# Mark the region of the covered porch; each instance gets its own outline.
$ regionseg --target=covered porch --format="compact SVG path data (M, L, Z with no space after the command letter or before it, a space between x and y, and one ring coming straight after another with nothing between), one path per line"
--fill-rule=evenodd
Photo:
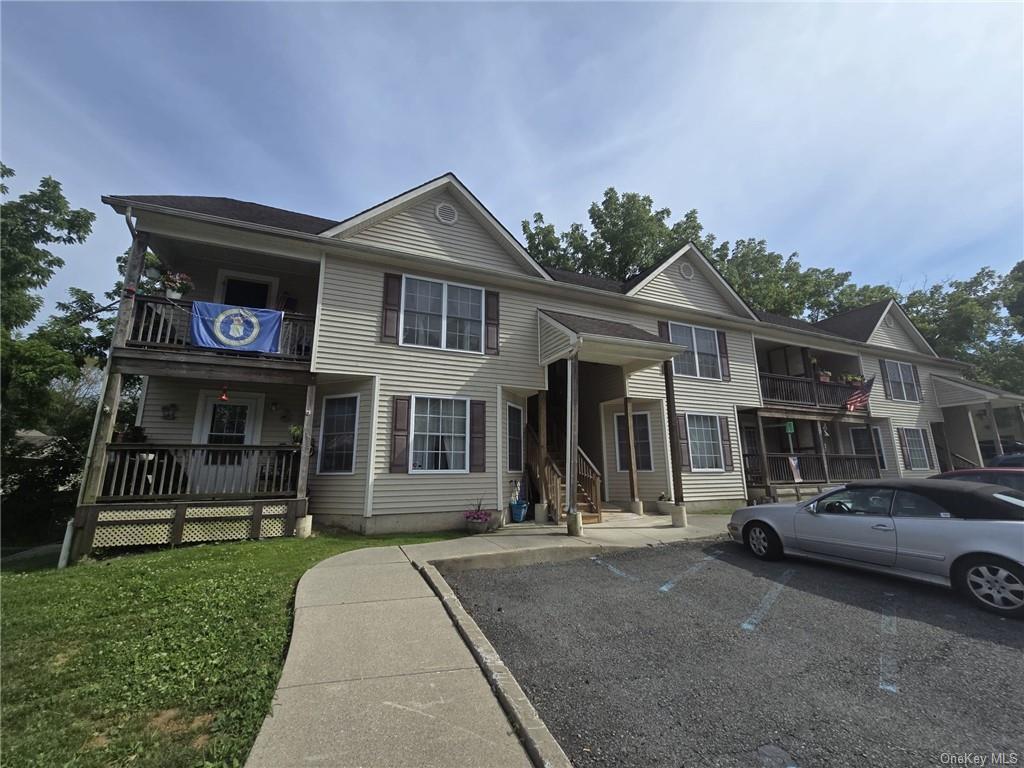
M940 462L946 468L959 469L987 465L995 458L1005 454L1024 453L1024 396L975 382L933 374L935 394L943 415L943 421L938 429L933 425Z
M672 441L668 432L676 428L674 393L670 361L685 348L630 324L546 310L538 311L539 363L547 369L548 389L531 400L531 418L538 429L528 435L528 473L552 519L568 522L570 533L577 532L584 522L601 522L605 512L643 514L644 486L652 483L647 474L658 474L652 487L673 489L672 462L668 455L678 450L678 435ZM630 386L630 375L658 366L667 371L665 398L634 393ZM675 496L682 502L681 482Z
M888 464L883 436L887 427L884 421L873 421L862 416L844 415L828 416L768 409L751 409L739 412L745 478L751 499L778 499L779 494L800 496L806 492L813 492L832 484L858 480L880 478L887 470Z

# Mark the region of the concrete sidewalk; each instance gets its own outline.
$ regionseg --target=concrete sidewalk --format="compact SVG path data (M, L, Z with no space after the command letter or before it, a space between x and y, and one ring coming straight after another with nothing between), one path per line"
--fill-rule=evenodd
M585 528L583 538L568 537L563 526L512 525L492 534L404 547L367 548L331 557L309 570L298 583L291 643L270 715L266 718L247 762L247 768L287 768L291 766L530 766L530 761L476 661L440 602L415 566L437 561L468 558L464 563L499 565L584 556L601 548L641 547L723 534L727 517L720 515L691 515L689 528L672 528L666 518L625 516Z

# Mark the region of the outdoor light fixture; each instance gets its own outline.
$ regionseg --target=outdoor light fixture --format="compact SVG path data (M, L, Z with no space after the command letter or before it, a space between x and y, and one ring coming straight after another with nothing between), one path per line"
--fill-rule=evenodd
M217 399L222 402L227 402L229 401L227 384L222 387L221 393Z

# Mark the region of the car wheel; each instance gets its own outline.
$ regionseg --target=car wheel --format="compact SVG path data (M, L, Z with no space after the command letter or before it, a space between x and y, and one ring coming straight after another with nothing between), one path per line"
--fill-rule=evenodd
M746 545L750 552L760 559L765 560L776 560L781 558L783 553L780 539L773 529L765 523L756 521L749 524L744 531L744 538Z
M1001 615L1024 618L1024 568L1008 560L999 557L979 555L966 558L958 564L955 580L955 585L975 602L981 608Z

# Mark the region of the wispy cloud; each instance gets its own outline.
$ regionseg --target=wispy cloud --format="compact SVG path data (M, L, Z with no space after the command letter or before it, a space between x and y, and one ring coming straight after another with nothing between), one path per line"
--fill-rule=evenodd
M47 172L63 180L74 203L96 209L104 192L223 194L340 218L446 170L455 170L511 229L537 209L562 226L585 217L586 206L608 186L649 193L679 215L696 206L707 226L725 239L762 235L779 251L799 250L805 263L852 269L858 281L915 281L970 273L985 263L1005 270L1024 251L1024 53L1021 45L1024 10L1019 4L329 4L325 3L7 4L3 4L3 156L25 186ZM113 280L112 256L127 244L122 221L104 210L88 246L67 250L74 262L48 293L51 299L73 282L101 291Z

